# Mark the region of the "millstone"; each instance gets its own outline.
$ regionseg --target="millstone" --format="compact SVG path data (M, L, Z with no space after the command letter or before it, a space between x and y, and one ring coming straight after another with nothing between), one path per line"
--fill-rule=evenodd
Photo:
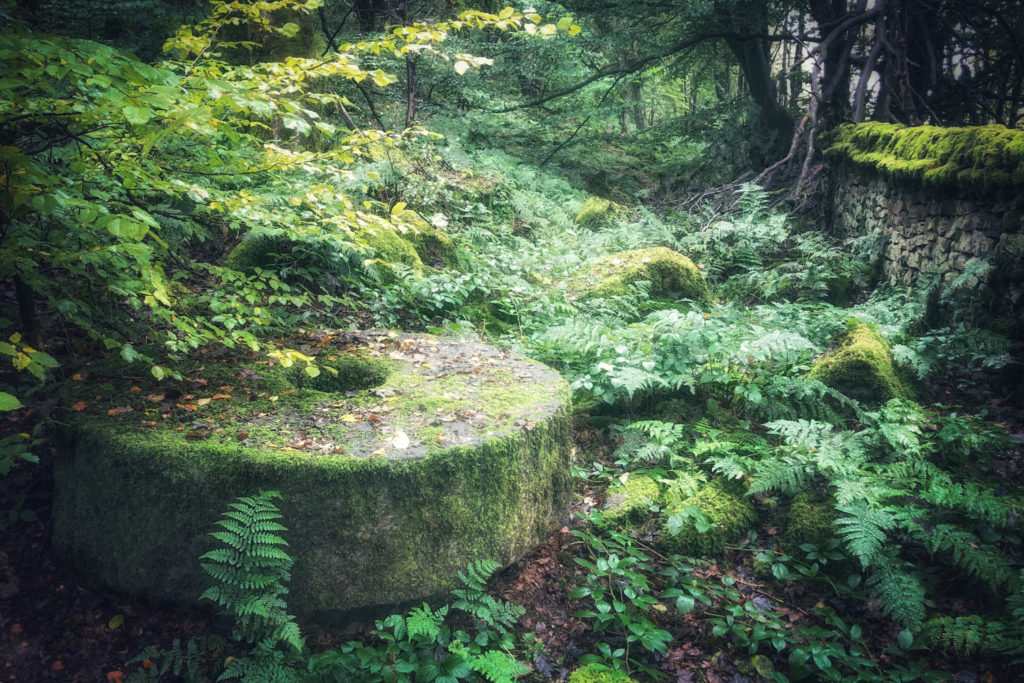
M281 368L202 368L217 379L203 381L202 392L168 399L163 394L107 387L116 398L135 397L135 407L79 413L66 431L55 472L54 544L80 571L117 590L161 600L193 603L206 584L197 557L215 544L208 532L232 498L265 489L280 490L293 568L289 603L297 613L337 613L402 603L445 592L470 560L490 558L508 565L538 543L558 521L570 494L569 388L556 372L546 366L478 342L422 335L370 332L321 337L316 342L327 366L317 378Z

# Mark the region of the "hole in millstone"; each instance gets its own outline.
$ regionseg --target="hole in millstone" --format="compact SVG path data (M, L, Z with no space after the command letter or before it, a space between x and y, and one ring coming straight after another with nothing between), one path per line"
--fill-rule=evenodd
M320 371L316 377L310 377L303 368L295 368L292 379L295 386L300 389L309 389L331 393L338 393L363 390L379 386L387 380L391 370L387 361L354 353L349 353L318 363Z

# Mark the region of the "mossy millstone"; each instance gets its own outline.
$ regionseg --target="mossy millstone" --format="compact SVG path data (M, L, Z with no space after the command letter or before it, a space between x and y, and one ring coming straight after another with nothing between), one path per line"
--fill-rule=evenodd
M104 405L78 415L66 434L55 477L54 542L78 569L121 591L180 602L195 601L205 583L196 557L214 543L207 533L232 498L263 489L280 490L294 566L289 600L292 610L322 616L421 599L448 590L469 561L488 557L508 565L539 542L558 521L571 491L569 388L557 373L545 366L480 343L428 336L373 332L350 335L326 348L389 367L390 372L376 388L330 392L294 387L287 372L223 369L234 374L233 386L196 391L230 391L232 395L180 410L182 397L165 401L162 394L114 390L108 394L135 403L110 416ZM364 380L371 385L382 378L367 370Z
M873 326L856 319L849 321L847 330L838 347L818 358L812 367L809 376L813 379L817 379L853 398L872 404L882 403L893 398L912 398L912 392L897 374L894 364L890 346Z
M584 266L581 272L571 279L568 286L568 292L571 298L596 298L625 294L632 283L639 281L651 282L650 296L654 297L702 300L707 297L707 286L699 268L687 257L665 247L652 247L616 253L599 258Z

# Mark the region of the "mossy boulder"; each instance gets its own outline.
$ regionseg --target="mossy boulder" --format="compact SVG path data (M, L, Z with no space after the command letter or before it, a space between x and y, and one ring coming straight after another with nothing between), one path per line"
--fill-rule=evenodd
M723 551L726 544L737 541L753 526L757 519L756 511L748 500L730 490L722 482L712 482L699 487L693 495L672 500L666 505L662 536L663 543L668 550L686 555L716 555ZM710 526L708 530L700 531L693 514L694 509L698 511ZM682 520L677 529L672 519Z
M665 247L651 247L608 255L597 259L584 266L568 283L569 297L578 299L608 297L627 293L630 285L639 281L646 281L651 284L650 295L655 298L680 298L703 300L707 297L707 286L703 276L691 259Z
M413 245L422 263L436 267L450 266L455 264L457 256L457 249L450 235L442 229L431 226L416 230L404 236Z
M819 357L814 363L809 374L810 378L819 380L851 397L869 404L882 403L893 398L911 398L913 392L899 376L894 365L891 348L875 327L859 320L851 320L837 347Z
M795 546L806 543L822 546L835 536L835 530L833 526L836 516L835 508L830 500L823 500L809 493L799 493L793 497L785 517L784 532L783 537L785 541Z
M93 375L75 388L90 407L68 418L55 468L54 544L75 568L114 589L159 600L194 602L206 583L196 558L213 544L208 532L232 498L263 489L280 490L294 568L289 601L296 612L326 616L423 599L447 590L470 561L488 557L509 565L538 543L559 520L571 494L569 388L556 372L542 365L480 343L422 335L375 332L345 335L323 342L321 356L357 385L295 384L292 369L202 364L185 387L136 387L111 374L109 379Z
M606 199L594 196L589 196L581 205L574 219L576 224L580 226L589 228L596 227L604 223L614 212L616 205L612 202Z
M659 484L651 477L644 475L631 475L624 481L620 481L609 487L603 513L606 520L613 521L640 521L653 504L658 501L660 494Z
M334 243L328 239L298 239L285 235L272 235L260 233L246 235L226 256L225 265L241 271L250 271L257 268L279 271L285 269L294 270L304 268L326 270L336 269L339 263L347 263L354 244L363 259L371 259L386 265L400 264L421 272L423 263L414 244L395 231L382 226L367 225L342 242Z
M571 683L637 683L634 679L624 672L616 670L597 663L584 666L573 671L568 680Z

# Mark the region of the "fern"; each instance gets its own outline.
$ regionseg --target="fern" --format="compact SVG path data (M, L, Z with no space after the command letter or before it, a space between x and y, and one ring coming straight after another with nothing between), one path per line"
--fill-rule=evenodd
M471 657L468 664L472 670L482 675L484 679L492 683L511 683L531 670L507 653L497 650L488 650L480 655Z
M277 492L265 491L252 496L244 496L231 503L229 511L216 523L221 529L210 534L225 547L213 549L200 557L202 568L215 583L201 595L201 599L212 601L234 620L236 638L251 645L268 642L285 644L298 653L304 646L301 635L293 617L288 614L285 599L292 561L283 549L287 542L279 533L287 530L279 521L282 516L273 501L281 496Z
M907 628L918 629L924 620L926 591L921 581L917 576L906 571L901 563L889 556L876 560L874 569L867 583L873 590L880 603L882 611L885 615Z
M884 509L874 509L863 503L851 503L837 508L843 514L835 522L839 536L848 549L860 562L863 567L868 568L874 563L885 543L888 531L895 526L896 520L890 512Z
M414 640L418 638L433 641L440 635L442 624L449 608L445 606L435 611L425 603L417 608L412 608L405 619L406 631L410 640Z

